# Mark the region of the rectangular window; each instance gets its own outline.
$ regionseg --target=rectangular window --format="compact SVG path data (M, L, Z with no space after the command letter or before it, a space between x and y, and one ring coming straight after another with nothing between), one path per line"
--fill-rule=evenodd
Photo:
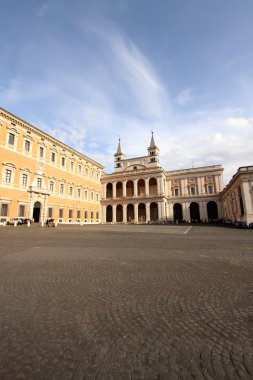
M8 183L10 183L11 182L11 178L12 172L10 169L5 169L5 176L4 181Z
M8 204L4 204L4 202L1 206L1 216L7 217L8 215Z
M70 170L73 171L74 171L74 163L72 160L70 163Z
M195 195L196 191L195 192L195 188L193 185L190 189L190 193L191 195Z
M73 210L71 209L69 209L69 219L72 219L73 215Z
M62 208L60 208L59 211L59 218L63 218L64 213L64 209Z
M19 216L21 217L25 217L25 205L19 205Z
M85 169L85 175L87 179L88 176L88 168Z
M81 211L79 210L77 210L77 219L80 219L81 215Z
M65 157L61 157L61 166L64 167L65 167L66 160Z
M99 217L99 212L96 212L96 218L98 221Z
M96 193L96 201L99 201L99 195L100 194Z
M98 174L97 172L96 177L97 182L99 182L99 172Z
M30 150L31 144L29 140L25 140L25 146L24 147L26 152L30 152Z
M55 163L56 159L56 155L55 152L52 152L51 155L51 162L54 163Z
M208 185L208 192L209 194L213 194L213 185Z
M77 191L78 193L78 198L81 198L81 189L79 187Z
M48 218L52 218L53 216L53 208L49 207L48 210Z
M54 182L52 181L50 181L49 186L50 191L53 192L54 190Z
M80 165L78 165L78 174L81 175L82 173L82 166Z
M92 220L94 216L94 212L92 211L91 211L91 218Z
M28 175L26 174L22 174L22 186L27 186L28 180Z
M15 134L11 133L9 133L8 140L8 144L14 146L15 140Z
M39 147L39 154L40 158L43 158L44 156L44 148L43 147Z
M91 199L93 202L94 198L94 194L92 190L91 195Z
M87 219L88 217L88 213L86 209L84 212L84 218Z
M37 178L37 187L40 188L42 187L42 179L41 178Z
M64 184L62 183L60 183L60 194L64 194Z
M92 181L94 178L94 172L92 170L91 175Z
M88 192L89 191L85 190L85 200L89 199L88 198Z
M175 196L179 196L179 189L177 188L176 187L174 191L175 195Z
M73 188L74 187L70 186L69 191L69 195L72 196L73 196Z

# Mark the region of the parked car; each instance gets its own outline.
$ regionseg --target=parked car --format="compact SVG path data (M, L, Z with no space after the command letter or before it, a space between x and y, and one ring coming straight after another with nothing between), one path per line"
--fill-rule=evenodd
M253 223L249 223L248 227L249 229L253 229Z
M16 221L17 225L21 225L24 224L24 219L20 218L14 218L10 219L8 222L7 220L7 225L14 225Z
M240 229L247 229L248 227L247 223L244 221L237 221L235 224L236 227Z

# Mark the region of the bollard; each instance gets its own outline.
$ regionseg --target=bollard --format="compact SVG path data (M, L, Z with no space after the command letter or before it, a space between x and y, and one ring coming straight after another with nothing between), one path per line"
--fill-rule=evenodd
M41 227L44 227L44 221L41 222Z
M27 227L30 227L30 221L27 221Z
M6 221L4 221L3 224L4 228L6 225Z
M17 225L17 221L15 219L14 223L14 227L18 226Z
M54 225L56 228L58 223L56 222L55 222Z

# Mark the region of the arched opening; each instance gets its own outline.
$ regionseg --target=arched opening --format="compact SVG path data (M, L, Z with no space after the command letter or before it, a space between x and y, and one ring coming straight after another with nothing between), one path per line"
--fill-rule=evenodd
M145 194L145 181L143 179L139 179L137 184L138 194L140 196L144 196Z
M116 210L116 222L118 223L122 223L123 221L123 209L122 205L117 205Z
M152 195L157 195L157 182L156 178L151 178L149 181L149 194Z
M145 204L141 203L138 206L138 222L141 223L145 223L146 221L146 209Z
M240 209L241 216L245 215L244 214L244 207L241 188L239 185L238 190L238 195L239 199Z
M34 222L38 223L40 220L41 207L41 203L39 202L35 202L33 210L33 216Z
M116 197L123 197L123 187L122 182L117 182L116 185Z
M190 205L190 217L192 222L198 222L200 221L200 217L199 204L196 202L192 202Z
M213 201L209 201L207 204L207 211L209 223L211 221L217 220L218 218L218 210L216 202Z
M127 181L126 186L126 195L127 197L131 197L134 196L134 184L132 180L128 180L130 181Z
M127 207L127 222L129 223L133 223L134 221L134 208L133 204L128 204Z
M177 203L173 205L173 213L174 221L177 222L182 222L183 218L182 205L179 203Z
M158 206L156 202L152 202L150 205L150 220L153 221L157 221L158 219Z
M113 219L113 210L111 205L108 205L106 209L106 222L111 223Z
M108 183L106 186L106 198L112 198L113 194L113 188L112 183Z

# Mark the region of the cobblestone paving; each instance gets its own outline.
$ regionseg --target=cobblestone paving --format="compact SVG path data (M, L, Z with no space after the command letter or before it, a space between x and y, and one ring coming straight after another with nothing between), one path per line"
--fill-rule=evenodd
M79 380L126 379L130 380L145 379L173 380L178 379L253 379L253 231L210 227L194 227L185 234L187 228L174 226L93 226L46 228L21 226L15 227L0 227L0 379Z

